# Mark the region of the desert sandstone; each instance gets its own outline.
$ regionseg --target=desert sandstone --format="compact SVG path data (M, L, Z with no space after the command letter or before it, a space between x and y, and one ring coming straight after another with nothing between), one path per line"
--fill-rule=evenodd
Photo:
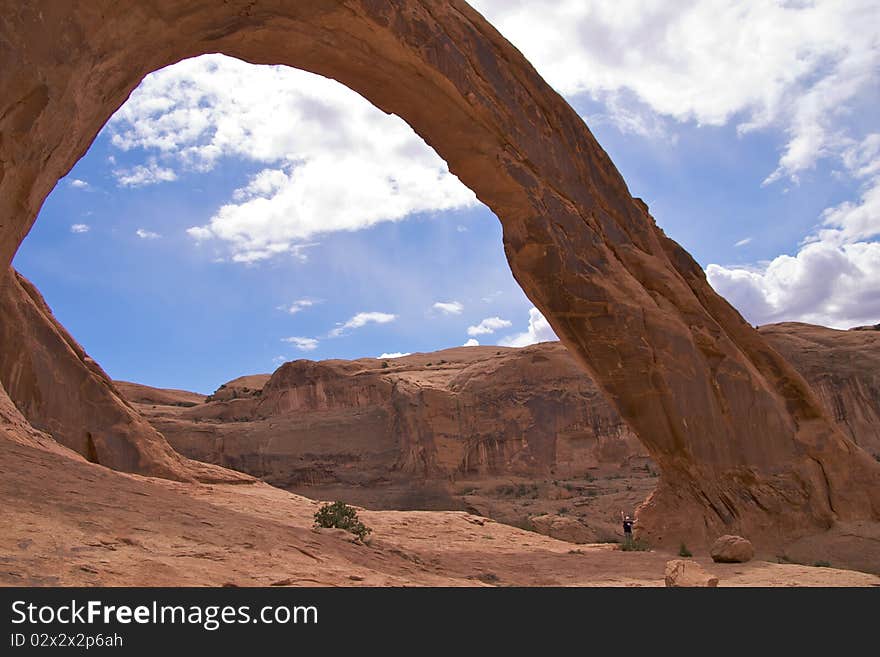
M803 377L709 285L698 263L657 227L644 202L631 196L625 182L576 112L544 82L522 55L465 2L432 0L288 2L125 0L101 8L86 0L58 3L3 0L0 21L0 263L4 301L20 311L4 320L4 387L32 428L58 433L57 440L91 461L183 482L240 480L239 475L185 460L119 396L102 372L41 306L38 295L7 268L52 188L83 154L106 121L147 73L187 57L216 51L254 63L288 64L339 80L385 110L402 116L447 162L450 169L498 216L503 228L503 246L515 278L642 443L660 470L659 484L638 513L642 535L658 543L675 536L703 546L721 533L741 534L768 545L880 520L880 465L833 422ZM2 429L6 434L19 430L20 417Z

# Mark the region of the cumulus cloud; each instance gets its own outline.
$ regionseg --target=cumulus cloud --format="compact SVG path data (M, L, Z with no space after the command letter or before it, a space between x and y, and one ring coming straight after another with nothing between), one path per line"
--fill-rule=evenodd
M90 230L90 226L86 224L81 223L77 223L70 226L70 230L72 233L79 234L85 233Z
M839 328L848 328L857 325L877 322L880 314L880 242L862 242L840 246L818 242L805 245L795 256L781 255L757 270L709 265L707 275L712 286L732 303L751 323L758 324L787 320L808 322Z
M156 158L150 158L146 165L136 165L134 168L113 170L113 173L117 180L118 185L124 187L138 187L176 180L177 176L174 170L159 165Z
M330 337L337 337L342 335L346 329L357 329L371 323L380 324L384 324L392 322L397 319L397 315L381 312L360 312L344 323L338 326L329 333Z
M158 233L154 232L140 228L135 231L137 236L142 239L149 239L147 240L157 239L162 236Z
M433 308L447 315L460 315L464 309L464 305L457 301L441 302L438 301L433 304Z
M467 334L471 336L476 336L480 335L491 334L500 329L509 327L513 324L509 321L496 316L483 319L479 324L468 327Z
M478 340L474 338L469 338L462 346L466 347L479 346L480 344Z
M319 346L319 340L312 338L294 336L296 337L291 337L283 338L282 341L292 344L298 349L302 351L313 351Z
M89 183L83 180L74 178L68 182L70 187L77 189L89 189L90 187Z
M716 126L734 122L741 132L775 126L788 136L776 169L768 173L768 181L796 177L822 157L839 153L848 141L835 120L863 91L877 85L880 32L876 0L744 3L737 0L688 0L672 3L665 0L621 0L612 3L601 0L474 0L473 4L534 63L538 71L565 96L586 93L605 104L609 118L622 129L642 134L656 134L664 130L656 125L658 115L674 121Z
M212 55L184 61L148 76L109 123L112 143L122 150L144 149L159 153L164 163L173 163L178 169L211 170L226 156L266 165L219 208L206 224L189 229L196 240L216 239L227 245L235 262L255 262L295 250L300 242L324 233L364 229L381 222L402 220L414 214L475 206L477 198L449 172L445 162L398 117L386 114L354 92L336 82L298 70L277 66L253 66L225 56ZM122 176L121 184L142 184L147 172L137 169Z
M880 317L880 243L870 240L880 235L880 135L873 134L849 147L844 161L850 175L862 181L862 194L857 202L844 202L823 211L819 229L807 237L796 255L780 255L768 263L751 267L728 267L710 263L706 271L709 282L753 324L790 320L821 324L838 328L848 328L857 324L876 323Z
M383 353L377 358L382 359L394 359L403 357L411 355L411 352L392 352L388 353Z
M499 341L499 345L511 347L523 347L540 342L553 341L558 339L553 330L541 312L537 308L533 307L529 309L529 319L527 331L515 335L509 336Z
M289 313L290 315L296 314L312 306L317 302L311 299L305 298L303 299L296 300L288 306L280 306L279 309Z

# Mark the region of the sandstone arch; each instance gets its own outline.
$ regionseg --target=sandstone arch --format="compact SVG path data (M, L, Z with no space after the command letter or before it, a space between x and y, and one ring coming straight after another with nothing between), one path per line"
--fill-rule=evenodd
M663 471L659 488L639 513L643 530L660 540L700 540L733 530L769 540L827 527L838 519L880 519L880 466L833 427L799 375L709 286L694 259L657 228L644 203L631 197L621 176L576 113L542 80L524 58L476 12L460 0L224 0L119 0L114 2L3 0L0 36L0 264L5 269L56 181L82 156L103 124L147 73L187 57L218 51L250 62L287 64L339 80L384 110L400 115L446 160L451 168L502 220L505 251L516 279L572 352L592 374L650 450Z

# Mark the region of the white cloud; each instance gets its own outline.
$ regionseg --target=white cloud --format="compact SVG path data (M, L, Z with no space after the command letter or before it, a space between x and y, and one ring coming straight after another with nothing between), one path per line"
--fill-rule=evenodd
M316 303L313 299L303 298L295 301L288 306L280 306L278 310L283 310L291 315L296 314L312 306Z
M112 171L119 185L123 187L137 187L155 184L162 182L172 181L177 179L177 175L172 169L160 166L155 158L150 158L146 165L137 165L130 169L119 169Z
M317 339L305 337L289 337L287 338L283 338L282 341L292 344L298 349L302 351L313 351L318 347L319 343Z
M370 323L382 324L389 323L397 319L398 315L380 312L362 312L357 314L345 323L340 325L329 333L329 337L338 337L342 335L346 329L355 329L360 328Z
M513 324L508 320L502 319L496 316L484 319L478 324L467 328L467 334L471 336L475 336L487 334L491 334L500 329L509 327Z
M164 162L174 162L178 167L210 171L223 157L236 157L266 165L204 224L188 231L197 240L217 239L227 245L235 262L254 262L292 251L299 242L323 233L364 229L381 222L402 220L414 214L474 206L477 198L450 173L444 161L398 117L385 114L356 93L334 81L294 69L277 66L256 67L228 57L211 55L184 61L148 76L109 122L113 145L124 150L139 148L161 153ZM140 180L134 173L125 177Z
M537 308L533 307L529 311L529 323L526 331L512 336L509 336L499 341L499 345L513 347L522 347L541 342L559 340L541 312Z
M411 352L392 352L388 353L383 353L377 358L382 359L394 359L403 357L411 355Z
M872 134L860 143L851 144L843 160L851 177L863 180L863 191L858 202L845 202L823 211L820 229L806 238L795 256L781 255L758 267L727 267L711 263L706 270L709 281L718 292L724 296L753 324L783 321L801 321L841 328L877 322L880 317L880 243L869 240L880 235L880 136Z
M149 239L147 240L157 239L162 236L158 233L139 228L135 231L137 236L142 239Z
M287 361L287 357L282 355L280 355L273 358L272 362L276 367L281 365Z
M877 322L880 317L880 243L862 242L839 246L822 242L806 244L795 256L781 255L765 266L754 270L743 268L728 268L713 264L708 266L707 275L712 286L725 297L753 324L783 321L800 321L841 328Z
M473 5L519 48L551 84L568 97L584 92L606 104L607 117L622 129L642 134L662 133L664 128L656 126L657 116L715 126L734 122L742 132L775 126L788 136L776 170L767 179L795 178L822 157L838 154L848 141L838 125L840 116L867 90L877 86L880 29L877 0L744 2L737 0L685 0L673 3L663 0L473 0Z
M74 178L68 182L70 187L77 189L89 189L90 187L89 183L80 179Z
M874 238L880 234L880 173L865 184L859 200L855 203L848 201L834 207L825 210L822 215L824 228L818 231L816 235L809 237L806 241L825 241L837 244L849 243ZM876 161L880 165L880 155Z
M460 315L465 307L459 301L451 301L449 302L435 302L432 307L436 310L448 315Z
M733 246L737 248L745 246L749 244L753 241L753 237L747 237L736 242Z
M72 233L79 234L85 233L90 230L90 226L86 224L81 223L77 223L70 226L70 230Z
M474 338L469 338L462 346L466 347L479 346L480 344L478 340Z

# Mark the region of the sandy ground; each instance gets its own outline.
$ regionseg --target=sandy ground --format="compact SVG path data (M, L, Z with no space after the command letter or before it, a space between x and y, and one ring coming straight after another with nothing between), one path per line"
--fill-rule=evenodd
M312 531L312 516L319 503L261 483L230 485L189 484L123 474L89 463L0 438L0 583L7 585L255 585L394 586L413 585L468 586L662 586L665 561L675 556L658 552L624 553L609 545L577 546L462 512L363 511L361 516L374 531L371 545L356 544L337 534ZM719 565L697 555L696 560L721 579L721 586L880 586L880 578L860 572L756 561L745 564Z

